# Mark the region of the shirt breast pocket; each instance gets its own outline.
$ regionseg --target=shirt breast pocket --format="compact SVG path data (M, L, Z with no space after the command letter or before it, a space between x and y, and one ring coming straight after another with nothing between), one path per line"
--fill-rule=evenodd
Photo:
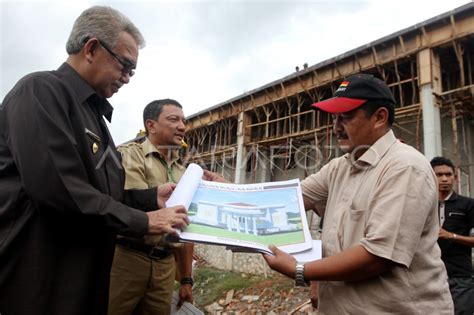
M452 211L448 213L443 225L443 228L451 232L454 232L460 234L464 234L468 232L468 225L470 224L468 219L465 213L457 211Z
M457 227L463 226L467 224L466 218L466 214L462 212L453 211L453 212L448 213L448 218L444 221L448 221L447 223L452 226Z
M364 236L366 223L367 213L366 209L358 209L350 208L347 214L344 225L342 246L344 250L356 245L359 244L360 239Z
M101 139L98 135L87 128L85 128L86 140L86 149L89 153L89 156L97 169L98 167L104 152L104 148L102 147L102 143Z

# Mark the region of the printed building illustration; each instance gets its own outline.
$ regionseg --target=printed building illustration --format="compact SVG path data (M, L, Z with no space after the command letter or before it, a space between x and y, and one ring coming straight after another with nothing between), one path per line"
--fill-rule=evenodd
M217 203L201 201L197 203L197 214L190 217L192 223L208 225L242 233L249 234L260 235L299 230L298 224L293 224L288 222L286 206L282 205L272 205L260 206L244 203Z

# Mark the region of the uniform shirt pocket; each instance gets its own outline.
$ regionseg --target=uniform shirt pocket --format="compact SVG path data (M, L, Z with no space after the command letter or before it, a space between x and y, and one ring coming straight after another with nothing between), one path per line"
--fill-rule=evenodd
M103 144L100 137L95 133L89 129L85 127L85 134L87 139L86 144L88 152L89 150L89 155L93 161L95 165L96 169L99 162L102 157L104 150L102 147Z
M443 228L451 232L459 234L467 235L469 231L469 221L465 213L458 211L455 210L448 213L443 225Z

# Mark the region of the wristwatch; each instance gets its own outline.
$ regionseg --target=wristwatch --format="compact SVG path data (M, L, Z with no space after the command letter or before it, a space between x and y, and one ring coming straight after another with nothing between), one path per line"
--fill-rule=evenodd
M182 277L180 280L180 284L183 285L183 284L187 284L191 285L191 287L193 286L194 282L193 278L191 277Z
M297 262L296 264L295 273L295 285L297 286L301 286L305 287L309 285L308 284L305 280L304 275L304 263Z

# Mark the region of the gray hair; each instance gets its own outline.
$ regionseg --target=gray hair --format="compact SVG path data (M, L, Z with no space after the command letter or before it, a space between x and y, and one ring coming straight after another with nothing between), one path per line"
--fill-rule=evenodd
M95 37L99 39L112 48L114 48L120 32L124 31L130 34L135 40L140 48L145 47L145 41L141 33L135 25L124 15L118 11L110 7L104 6L94 6L82 12L80 16L75 21L66 45L66 50L68 54L74 54L78 53L89 39Z

